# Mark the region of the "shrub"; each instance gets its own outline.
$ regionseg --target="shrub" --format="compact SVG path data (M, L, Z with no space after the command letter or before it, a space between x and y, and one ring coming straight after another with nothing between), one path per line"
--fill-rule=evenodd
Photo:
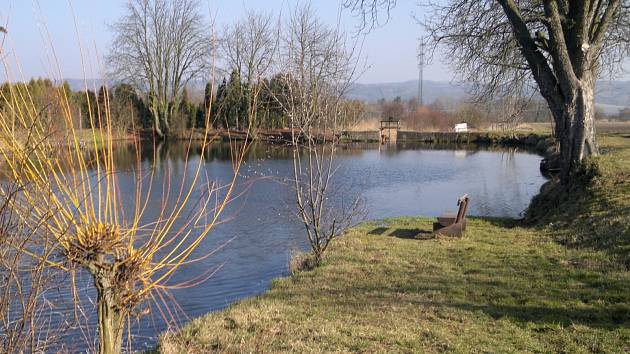
M295 274L304 271L309 271L313 269L317 266L317 262L316 258L312 253L302 252L296 252L291 258L289 264L289 270L291 274Z

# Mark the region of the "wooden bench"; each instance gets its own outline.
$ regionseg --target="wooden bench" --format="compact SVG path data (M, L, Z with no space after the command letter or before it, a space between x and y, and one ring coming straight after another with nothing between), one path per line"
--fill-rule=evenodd
M459 198L457 204L459 207L457 213L444 213L437 218L438 221L433 224L433 232L440 235L461 237L466 229L466 217L468 209L469 199L468 195L466 194Z

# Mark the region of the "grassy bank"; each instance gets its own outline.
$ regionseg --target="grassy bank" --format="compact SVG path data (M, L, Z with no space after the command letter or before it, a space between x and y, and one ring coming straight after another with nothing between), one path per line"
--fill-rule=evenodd
M277 281L265 295L238 303L226 310L194 320L179 333L167 335L161 341L159 350L165 353L194 352L463 352L630 352L630 232L630 135L603 136L602 148L606 155L596 160L597 175L586 174L583 181L564 193L548 189L547 200L538 199L538 207L547 209L532 212L533 225L526 226L511 220L472 218L464 239L430 238L431 219L406 218L367 223L350 231L335 242L322 267Z
M565 189L553 189L545 191L533 201L528 217L533 224L561 244L571 248L592 249L600 251L626 268L630 268L630 133L600 136L600 140L602 156L591 160L586 167L584 173L575 184Z

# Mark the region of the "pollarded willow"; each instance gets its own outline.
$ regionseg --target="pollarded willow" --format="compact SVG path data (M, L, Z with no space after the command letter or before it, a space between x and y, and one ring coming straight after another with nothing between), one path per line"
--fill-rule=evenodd
M169 280L180 267L208 256L212 251L198 255L194 252L217 224L228 203L233 197L238 174L248 144L232 148L233 175L225 184L209 181L204 172L204 153L213 139L206 130L202 141L199 160L192 162L187 158L181 183L168 180L162 186L154 186L155 166L143 169L139 140L134 138L132 146L136 153L133 196L126 195L120 184L107 96L102 103L87 100L88 104L99 104L98 110L88 109L97 114L88 116L91 129L87 131L78 129L70 108L67 92L60 86L54 99L61 108L61 114L52 122L40 118L41 108L35 104L29 91L12 89L0 97L9 103L0 113L0 154L4 178L16 182L20 193L9 198L9 190L0 189L0 196L8 201L18 219L36 231L32 247L24 247L17 251L44 263L47 267L70 273L75 306L80 307L81 296L76 285L76 273L87 271L91 275L96 292L98 353L121 353L123 346L124 334L140 305L151 301L162 302L167 291L173 287L191 286L209 276L212 270L180 284L169 284ZM19 66L2 57L7 81L13 81L12 69ZM157 192L163 196L157 204L150 196ZM157 211L157 217L147 215L147 210Z

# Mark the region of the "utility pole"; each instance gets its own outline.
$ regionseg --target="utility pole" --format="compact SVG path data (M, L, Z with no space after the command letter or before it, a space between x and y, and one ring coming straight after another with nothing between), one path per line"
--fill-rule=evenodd
M419 106L423 106L423 71L425 63L425 57L424 53L425 47L424 40L422 37L419 40L418 55L417 54L418 62L419 73L418 82L418 95L417 99Z

